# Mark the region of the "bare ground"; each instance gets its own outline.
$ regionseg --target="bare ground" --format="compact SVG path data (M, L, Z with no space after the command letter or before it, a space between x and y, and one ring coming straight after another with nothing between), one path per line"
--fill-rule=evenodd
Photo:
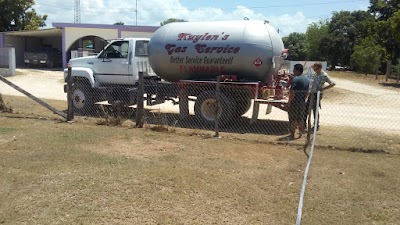
M235 133L222 133L222 139L212 138L213 131L169 127L162 132L153 131L149 125L144 129L133 129L133 123L125 120L120 127L95 125L104 123L91 118L77 117L75 123L68 124L24 98L5 95L5 101L18 109L12 113L0 113L0 218L0 223L5 224L293 224L296 219L297 207L302 179L307 159L301 149L305 139L281 143L279 134ZM345 125L337 127L325 124L323 129L318 132L316 149L307 186L303 215L303 224L400 224L400 176L398 172L400 140L395 132L378 132L367 127L360 129ZM369 106L360 101L352 101L351 95L371 96L365 89L343 88L337 78L338 86L325 96L323 112L331 105L358 104L365 111ZM47 100L52 105L61 109L65 107L65 101ZM324 123L328 115L323 113Z
M132 129L132 124L126 123L121 127L97 126L89 120L76 121L73 125L57 121L0 117L0 200L0 223L5 224L292 224L296 221L297 206L302 179L307 159L299 146L275 144L239 139L234 136L225 135L222 139L213 139L210 132L181 129L171 129L165 132L157 132L150 129ZM334 150L330 148L317 148L314 157L310 173L303 211L303 224L400 224L400 197L399 193L400 176L397 169L400 161L399 155L383 154L369 154Z

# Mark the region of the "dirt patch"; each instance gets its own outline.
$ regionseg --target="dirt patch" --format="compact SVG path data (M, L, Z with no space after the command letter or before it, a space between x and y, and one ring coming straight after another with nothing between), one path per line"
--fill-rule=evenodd
M161 156L174 152L178 152L184 148L184 146L178 143L176 143L172 140L168 141L145 139L132 138L129 140L122 141L120 140L116 140L110 141L105 144L100 148L96 145L87 145L83 148L97 153L113 155L118 155L136 158L145 159L150 159L154 157Z
M339 87L337 89L336 87L334 88L324 92L323 97L323 101L336 102L341 102L346 101L352 98L348 98L353 94L353 92Z
M7 104L4 102L2 94L0 94L0 112L6 112L11 113L12 111L12 109L5 105Z

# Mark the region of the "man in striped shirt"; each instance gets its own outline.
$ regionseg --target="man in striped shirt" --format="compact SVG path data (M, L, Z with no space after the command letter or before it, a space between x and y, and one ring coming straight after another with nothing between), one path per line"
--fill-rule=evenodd
M317 92L320 91L320 101L317 107L321 107L321 102L323 94L324 91L331 88L335 86L334 82L325 71L322 70L322 64L317 62L313 65L313 69L315 73L313 76L312 87L311 85L310 95L307 101L307 115L309 107L311 107L312 114L314 115L314 121L315 119L316 117L315 112L316 114L317 100ZM318 120L317 124L313 124L317 126L317 130L319 130L319 124L320 118L318 113ZM324 83L328 83L327 87Z

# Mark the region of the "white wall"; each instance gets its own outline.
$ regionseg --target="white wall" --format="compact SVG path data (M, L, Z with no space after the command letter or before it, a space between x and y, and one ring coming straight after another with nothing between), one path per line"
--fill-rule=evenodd
M153 33L149 32L136 32L126 31L122 31L121 34L121 38L128 38L135 37L139 38L142 37L149 38L151 37Z

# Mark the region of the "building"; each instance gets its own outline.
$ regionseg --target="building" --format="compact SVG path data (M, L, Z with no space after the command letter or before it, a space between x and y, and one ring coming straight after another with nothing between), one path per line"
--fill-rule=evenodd
M50 47L58 49L62 55L62 65L64 69L68 61L71 58L90 55L100 52L107 43L107 40L131 37L149 37L159 28L155 26L137 26L115 25L83 24L69 23L53 23L53 28L29 31L22 31L0 32L0 48L11 46L15 48L16 62L17 67L24 67L24 53L26 52L38 50L42 47Z

